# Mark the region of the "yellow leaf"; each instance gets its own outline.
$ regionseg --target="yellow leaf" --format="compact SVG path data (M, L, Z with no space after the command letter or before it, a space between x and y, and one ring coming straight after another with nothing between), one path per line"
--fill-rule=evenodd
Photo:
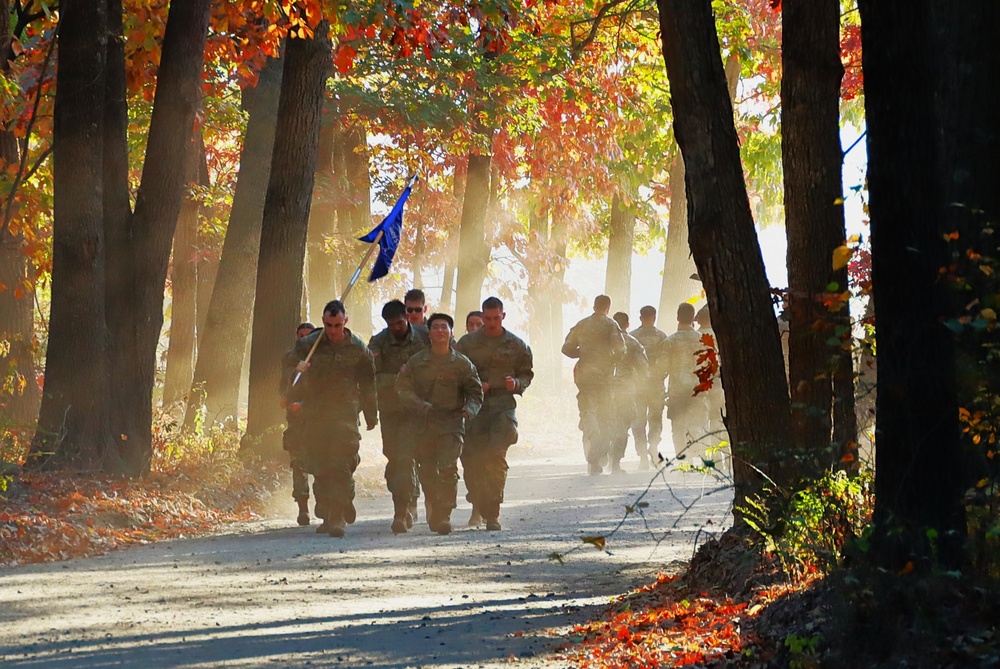
M982 488L986 487L989 483L989 479L987 478L983 478L976 482L976 488L982 489Z
M840 197L839 197L834 200L833 204L836 205L840 205L844 204L844 199Z
M603 536L585 536L581 538L583 542L593 545L599 550L604 550L606 543L606 538Z
M991 276L993 272L992 268L990 266L986 265L980 265L979 267L980 271L986 275L987 276Z
M850 248L845 245L842 245L834 249L832 256L832 270L838 270L846 266L853 252Z
M991 308L985 308L981 310L980 315L985 319L989 321L997 321L997 315L995 311Z

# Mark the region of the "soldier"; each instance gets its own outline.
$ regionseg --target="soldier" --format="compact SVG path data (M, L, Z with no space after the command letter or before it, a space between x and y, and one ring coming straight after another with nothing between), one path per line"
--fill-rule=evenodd
M425 295L422 290L414 288L406 292L403 301L405 305L407 321L412 325L426 327L426 314L427 308Z
M308 474L304 468L302 461L303 456L299 422L300 403L287 403L286 394L294 374L294 368L298 361L291 351L284 357L280 391L282 404L286 411L286 428L283 434L283 449L289 453L290 465L292 472L292 493L298 507L297 523L302 526L310 525L310 516L308 507L309 493ZM296 341L316 330L316 327L307 321L296 326Z
M292 354L298 361L296 371L302 374L300 381L289 389L288 399L301 405L300 413L305 467L315 478L313 487L316 500L316 513L323 521L316 531L335 537L344 537L346 524L353 523L356 517L353 474L359 463L359 414L363 411L368 431L377 425L377 405L374 362L371 353L361 340L346 328L348 318L342 301L334 300L325 305L323 313L323 329L299 339ZM318 337L319 342L310 362L304 361Z
M417 514L416 505L418 493L413 438L405 428L406 411L401 404L395 389L395 380L399 371L410 357L431 345L425 329L412 326L406 319L406 307L402 301L392 300L383 306L382 315L387 327L372 337L369 347L374 359L381 431L383 442L383 453L388 460L385 471L386 484L393 498L394 516L391 528L394 534L404 533L412 526Z
M483 328L463 336L456 345L456 350L464 355L474 364L482 384L484 396L482 408L467 426L465 442L461 456L469 500L474 506L468 525L477 525L485 519L487 531L501 531L499 517L508 468L506 454L509 447L518 441L515 395L521 395L530 384L534 376L531 350L521 339L502 326L505 315L503 302L495 297L488 297L482 305Z
M483 311L470 311L466 318L466 326L467 334L470 334L482 328L484 324L483 317Z
M574 380L578 388L579 425L583 435L584 453L588 463L588 475L600 475L608 459L614 419L612 397L615 367L625 354L624 336L619 325L607 316L611 306L611 298L605 295L600 295L594 299L594 313L571 328L562 347L562 353L568 357L580 359L574 368Z
M411 412L407 421L416 441L415 457L419 479L427 499L427 519L429 528L439 534L445 535L451 532L450 515L456 505L458 472L457 462L462 449L465 421L477 413L483 402L482 385L473 365L466 357L450 348L454 320L448 315L435 313L428 319L431 347L412 356L397 375L396 388L400 401Z
M652 356L667 335L655 326L657 312L653 306L647 305L640 309L640 327L629 333L643 345L648 359L648 374L637 390L637 415L632 427L636 450L640 458L640 470L649 470L650 464L658 462L658 446L661 440L663 422L664 400L664 378L657 373L658 367Z
M624 333L626 349L625 356L616 367L614 393L616 420L611 446L611 473L622 472L620 463L627 449L628 431L637 418L637 402L639 387L647 382L649 372L647 356L643 345L634 337L628 333L629 323L628 315L623 312L616 312L613 319L620 327ZM636 450L640 453L637 434L633 432L636 443Z
M699 382L696 373L698 352L704 349L699 333L693 328L694 308L691 304L681 303L677 309L678 330L662 342L655 356L662 375L667 377L667 397L666 401L667 415L670 421L675 456L683 454L689 443L695 442L703 436L707 415L704 397L693 393Z

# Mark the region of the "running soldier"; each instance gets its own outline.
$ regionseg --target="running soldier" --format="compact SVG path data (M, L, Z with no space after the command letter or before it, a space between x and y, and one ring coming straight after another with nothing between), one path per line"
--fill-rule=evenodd
M373 357L364 343L346 328L348 318L342 301L334 300L325 305L323 313L323 329L299 339L291 356L298 361L296 371L302 375L300 381L289 389L288 400L301 406L300 419L305 469L314 476L313 490L316 500L316 513L323 521L316 531L335 537L344 537L347 524L353 523L356 517L353 474L359 463L359 414L363 411L368 431L377 425L377 403ZM318 338L319 342L310 362L304 361Z
M467 425L466 438L461 457L465 482L473 509L468 525L475 526L485 521L487 531L501 531L499 518L508 468L506 450L518 440L515 395L521 395L530 384L534 376L531 350L521 339L502 326L505 315L503 302L495 297L488 297L482 305L483 328L462 337L455 348L474 364L482 384L484 398L481 410Z
M292 495L298 506L297 523L301 526L310 525L310 518L308 503L310 494L308 476L303 464L302 442L300 433L299 416L301 403L288 403L286 395L295 373L295 366L298 360L290 350L283 360L283 371L281 379L280 394L282 398L282 405L286 411L286 428L283 434L283 449L289 453L290 465L292 472ZM300 339L317 329L311 322L303 322L296 327L296 340Z
M579 426L582 432L584 453L588 463L588 475L600 475L608 461L614 420L613 403L613 388L615 367L625 354L625 341L621 328L608 315L611 305L611 298L600 294L594 301L594 313L576 324L569 332L562 347L562 353L568 357L579 359L574 368L574 381L578 388Z
M456 505L458 472L457 462L461 453L466 421L478 412L483 400L482 386L474 366L465 356L453 350L450 345L454 322L449 315L435 313L428 319L431 347L416 354L408 360L397 376L396 389L402 405L409 410L408 426L415 439L415 454L418 476L426 497L428 526L434 532L444 535L451 533L450 515Z
M638 392L648 382L649 368L646 352L642 344L634 337L628 333L629 323L628 315L623 312L616 312L613 319L620 327L624 333L626 349L625 357L616 365L614 394L616 421L611 447L611 473L622 473L621 462L627 449L629 429L635 424L638 413ZM640 450L637 433L633 429L633 435L636 441L636 449L640 456L645 455L645 450Z
M667 415L670 421L675 456L688 455L697 455L700 451L697 446L691 446L691 453L686 453L689 444L702 438L707 418L706 404L703 396L693 394L699 382L696 373L698 352L705 348L701 342L701 335L693 328L694 306L682 302L677 309L678 330L662 342L655 356L662 375L667 377Z
M663 432L663 377L657 372L658 368L654 355L667 335L656 326L656 308L646 304L639 312L639 327L628 333L636 338L646 351L646 356L649 360L649 372L639 387L636 397L636 417L632 427L632 436L635 440L635 449L639 456L639 469L646 472L651 464L656 464L659 460L658 450Z
M412 326L406 319L406 307L402 301L392 300L384 305L381 313L387 327L372 337L368 346L374 358L380 422L383 445L383 453L388 460L385 471L386 484L393 498L394 516L391 528L394 534L404 533L411 528L417 516L418 485L414 457L414 440L406 428L406 411L400 402L395 386L396 376L405 363L414 355L431 345L425 328Z

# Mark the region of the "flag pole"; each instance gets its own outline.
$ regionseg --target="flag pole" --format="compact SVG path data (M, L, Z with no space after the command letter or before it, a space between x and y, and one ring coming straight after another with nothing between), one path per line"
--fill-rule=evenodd
M343 303L356 283L364 267L370 260L370 258L376 248L379 248L379 244L384 234L384 230L380 229L376 235L345 288L340 300ZM321 340L326 336L324 331L316 339L304 361L308 364L310 361ZM418 174L412 174L408 179L407 184L403 192L405 193L406 189L411 188L418 178ZM291 384L293 386L298 382L302 375L302 372L297 372Z

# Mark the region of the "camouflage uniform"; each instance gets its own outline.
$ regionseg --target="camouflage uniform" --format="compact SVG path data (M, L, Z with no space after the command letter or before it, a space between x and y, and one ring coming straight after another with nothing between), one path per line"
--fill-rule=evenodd
M642 326L629 333L643 345L648 359L648 373L640 383L637 392L637 415L632 427L636 451L643 463L657 461L658 447L662 436L664 404L664 378L658 372L655 354L661 343L667 335L654 326Z
M433 530L443 521L449 521L451 512L456 506L458 471L457 462L461 453L465 428L463 412L472 417L479 411L483 400L482 385L474 367L468 358L450 349L448 355L436 355L428 348L412 356L398 374L395 385L400 402L408 410L407 427L415 437L415 457L419 479L429 502L433 517L428 517L428 523Z
M317 337L323 337L310 361L310 367L297 384L289 390L289 402L301 402L300 421L304 469L315 476L313 489L316 500L316 515L325 522L354 521L354 472L360 462L359 453L360 435L358 417L363 410L367 424L374 424L377 419L377 404L373 358L364 343L347 329L344 341L331 343L321 330L299 339L292 353L295 360L305 360Z
M414 458L414 439L405 429L407 411L401 403L395 388L397 373L412 356L430 346L426 327L410 325L406 338L399 340L387 328L372 337L368 345L374 358L381 430L383 442L383 453L388 460L385 471L386 482L393 499L395 514L399 518L416 508L416 502L419 491ZM408 525L415 519L411 515Z
M498 336L491 336L482 329L461 338L455 348L474 364L480 379L489 385L480 411L468 424L462 456L463 473L468 491L468 499L487 522L496 521L499 517L508 468L506 457L507 449L518 440L515 396L523 393L533 379L533 360L530 348L518 337L505 329ZM508 375L515 379L515 390L507 390L505 380Z
M569 358L580 358L574 369L574 380L578 388L579 426L583 434L584 451L591 473L599 473L608 459L614 422L613 399L614 368L625 354L624 334L616 322L607 316L596 312L575 325L568 333L561 352Z
M295 368L299 360L292 350L283 355L280 393L284 400L286 415L286 428L283 434L283 449L289 453L290 465L292 472L292 497L298 502L305 504L309 497L309 491L308 474L305 469L303 461L304 455L304 444L300 417L301 403L288 401L287 395L296 372Z
M637 416L638 394L640 385L648 378L648 361L644 346L634 337L625 333L626 354L616 367L614 393L616 420L611 445L612 471L620 469L619 463L624 456L627 448L629 429L635 422Z
M680 329L662 342L656 355L657 363L662 374L667 377L667 415L670 420L675 456L685 452L689 462L700 453L702 446L697 443L704 435L707 413L704 396L693 394L699 382L696 373L698 352L706 348L701 342L701 335L695 329ZM695 442L690 449L684 450L689 442Z

